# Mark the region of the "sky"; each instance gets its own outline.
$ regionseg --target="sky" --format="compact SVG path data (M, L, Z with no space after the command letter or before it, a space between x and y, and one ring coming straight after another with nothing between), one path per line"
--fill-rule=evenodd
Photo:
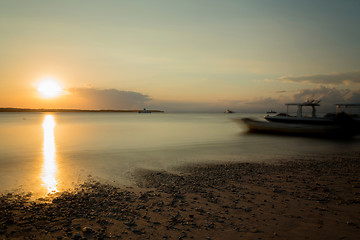
M270 1L262 0L129 0L65 0L59 1L37 0L0 0L0 107L50 108L115 109L158 109L170 112L222 112L226 109L240 112L278 110L284 109L287 102L302 102L310 98L322 99L322 106L335 111L334 103L360 103L360 1L356 0L274 0ZM45 78L56 79L63 89L60 95L52 98L43 97L37 90L39 82Z

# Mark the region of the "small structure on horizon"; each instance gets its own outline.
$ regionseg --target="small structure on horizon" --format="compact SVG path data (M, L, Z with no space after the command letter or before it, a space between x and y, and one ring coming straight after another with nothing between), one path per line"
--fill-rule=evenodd
M268 114L273 114L277 113L275 110L274 112L271 108L271 111L267 111Z
M235 113L231 110L227 109L226 110L224 113Z
M149 111L145 108L142 110L138 111L138 113L151 113L151 111Z

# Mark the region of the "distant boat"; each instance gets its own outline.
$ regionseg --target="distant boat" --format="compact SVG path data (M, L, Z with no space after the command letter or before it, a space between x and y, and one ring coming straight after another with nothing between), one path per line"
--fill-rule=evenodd
M138 111L138 113L151 113L151 111L149 111L145 108L142 110Z
M223 113L234 113L234 112L228 109Z
M271 111L267 111L268 114L274 114L278 112L272 110Z

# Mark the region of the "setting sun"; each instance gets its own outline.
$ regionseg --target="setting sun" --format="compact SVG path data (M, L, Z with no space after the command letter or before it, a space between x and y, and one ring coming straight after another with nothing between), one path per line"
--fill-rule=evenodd
M40 94L44 97L47 98L51 98L59 96L63 91L62 87L61 86L56 79L52 78L43 78L38 84L37 89Z

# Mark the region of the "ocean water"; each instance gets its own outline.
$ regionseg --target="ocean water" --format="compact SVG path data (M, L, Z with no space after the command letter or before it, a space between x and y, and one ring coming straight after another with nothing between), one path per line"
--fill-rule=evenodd
M268 161L301 159L305 157L323 157L356 153L360 148L360 137L348 140L315 139L284 136L253 134L246 133L246 128L230 120L242 117L250 117L262 119L263 114L252 114L240 113L230 114L214 113L210 114L178 113L156 113L148 114L126 113L0 113L0 194L10 191L31 192L36 196L40 196L59 191L70 189L75 185L90 178L115 184L132 184L132 173L138 169L151 169L172 171L179 166L196 163Z

